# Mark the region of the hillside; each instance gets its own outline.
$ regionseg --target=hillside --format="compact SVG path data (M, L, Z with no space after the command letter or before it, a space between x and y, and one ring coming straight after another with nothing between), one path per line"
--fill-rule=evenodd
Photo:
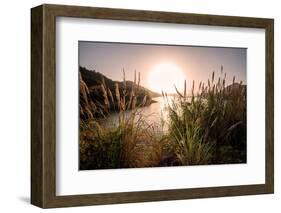
M245 98L246 100L247 90L247 85L242 84L238 83L234 83L230 85L229 85L225 88L226 92L227 95L231 94L231 95L235 94L233 95L239 95Z
M117 83L118 83L119 88L122 89L123 89L124 82L116 81L114 81L104 75L99 72L97 72L94 70L88 70L88 69L84 67L80 67L79 70L86 85L90 88L97 86L99 86L102 82L102 80L103 78L106 85L106 86L112 90L114 90L116 82ZM141 94L144 93L149 94L151 98L161 96L161 94L154 92L140 85L138 89ZM129 89L132 88L132 87L134 83L133 81L126 81L126 85ZM137 86L136 83L135 86Z
M100 111L104 112L103 111L104 98L101 85L104 80L105 87L110 90L113 95L113 100L114 101L110 100L110 111L114 112L116 110L115 106L117 105L117 101L115 95L114 95L116 84L118 84L119 90L122 91L125 87L123 82L115 81L98 72L89 70L84 67L79 67L80 75L80 119L86 119L96 117L100 114ZM135 104L140 105L143 101L144 97L146 97L146 101L144 105L147 106L155 102L152 98L161 96L159 94L151 91L141 86L138 87L134 82L130 81L126 81L126 89L129 93L133 87L138 88L136 92L137 99ZM129 95L127 95L126 100L129 99Z

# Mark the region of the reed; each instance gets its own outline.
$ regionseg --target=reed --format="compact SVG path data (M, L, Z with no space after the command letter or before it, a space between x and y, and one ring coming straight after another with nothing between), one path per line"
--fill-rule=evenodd
M214 71L210 79L208 79L206 87L204 83L200 82L196 93L195 88L194 80L192 85L189 100L186 96L187 93L185 84L183 93L179 92L177 88L175 88L178 95L170 104L166 101L169 114L169 119L168 123L171 140L176 141L177 146L175 152L183 165L207 164L214 163L236 163L245 161L246 151L246 86L243 86L243 82L236 83L234 77L231 85L225 87L226 75L223 71L223 67L221 67L221 75L216 79Z
M142 100L138 96L138 91L140 83L140 74L134 74L134 82L129 89L126 83L125 71L123 68L123 84L121 89L116 82L114 91L110 90L102 79L100 85L103 101L97 103L100 116L99 119L94 119L86 121L82 121L80 124L80 169L98 169L117 168L140 167L158 166L161 159L161 147L159 141L157 141L154 133L155 129L150 126L146 123L146 119L142 114L140 108L146 105L147 95L143 95ZM104 126L102 121L108 119L110 108L113 108L118 114L118 124L110 127ZM127 110L131 110L131 113L126 113Z

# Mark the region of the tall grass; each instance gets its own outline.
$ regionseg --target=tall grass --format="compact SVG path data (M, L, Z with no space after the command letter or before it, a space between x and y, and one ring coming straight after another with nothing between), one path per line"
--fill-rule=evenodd
M100 124L95 121L91 120L86 122L82 121L80 124L80 142L79 146L80 150L80 169L84 170L85 169L99 169L114 168L118 168L122 167L120 159L121 145L120 141L121 133L119 128L102 128Z
M192 91L191 102L189 97L187 97L186 84L186 80L183 94L181 93L175 88L178 94L176 98L169 103L167 95L163 93L163 95L166 100L169 117L168 124L170 140L174 141L176 145L174 151L176 155L179 160L181 165L198 165L207 164L211 158L213 141L206 142L204 136L204 129L200 125L200 119L199 115L202 111L203 107L202 103L200 99L196 99L193 93L194 87L192 87Z
M205 164L214 163L237 163L245 161L246 153L246 92L242 82L236 84L234 76L232 84L226 87L226 75L223 71L223 67L221 67L221 74L216 80L214 71L206 86L200 81L197 92L195 92L195 85L194 80L191 90L191 96L187 97L186 81L184 84L184 90L182 93L175 87L178 96L170 104L167 100L169 119L168 123L171 140L176 141L177 147L175 151L178 157L183 165ZM167 99L167 95L163 93L163 97Z
M138 92L140 81L140 74L138 74L138 80L135 71L134 79L134 83L129 89L126 83L125 72L123 69L123 84L121 89L116 82L114 92L109 89L103 79L100 86L103 98L103 102L101 103L97 102L99 113L99 118L80 122L80 169L97 169L116 168L139 167L158 166L161 156L161 150L160 143L154 135L155 129L146 123L146 119L142 114L140 108L146 105L147 95L143 96L141 101L139 101ZM118 113L118 125L106 126L102 124L102 120L106 120L110 114L110 111L113 107L116 113ZM130 114L125 112L130 109Z

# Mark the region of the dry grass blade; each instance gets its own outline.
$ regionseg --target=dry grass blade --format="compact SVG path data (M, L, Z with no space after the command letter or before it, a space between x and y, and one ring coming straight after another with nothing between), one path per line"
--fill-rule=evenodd
M228 129L229 132L236 128L238 126L242 124L243 122L244 121L240 121L234 124L230 127Z
M194 79L192 83L192 87L191 92L193 98L194 96L194 90L195 84Z
M163 89L162 91L161 89L162 97L165 98L165 95Z
M124 68L122 69L123 77L123 85L125 89L126 87L126 74Z
M137 91L139 89L140 83L140 79L141 75L140 77L140 71L138 74L138 78Z
M218 81L217 86L220 90L221 87L221 78L219 77Z
M174 85L176 92L181 98L185 98L184 97L178 90L176 86L177 85ZM166 94L166 96L167 96L167 95Z
M118 83L115 83L115 93L117 101L118 107L119 111L121 107L121 102L119 88Z
M104 85L102 84L101 83L101 88L104 99L105 108L108 109L109 109L110 106L108 97L106 89Z
M200 81L198 89L198 92L201 90L202 82Z
M147 99L147 95L145 95L143 99L142 104L141 106L145 106L146 104Z
M111 91L108 87L108 96L109 96L112 103L114 103L114 99Z
M136 104L137 100L136 96L134 96L132 102L132 109L135 109L136 108Z
M136 84L136 70L134 70L134 84Z
M187 88L186 87L186 79L184 82L184 99L186 99L186 94L187 96L186 92Z

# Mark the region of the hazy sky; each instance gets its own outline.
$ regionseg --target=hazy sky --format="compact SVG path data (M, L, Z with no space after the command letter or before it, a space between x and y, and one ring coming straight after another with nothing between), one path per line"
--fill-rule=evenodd
M79 65L102 73L110 79L122 81L122 70L124 67L126 74L126 80L133 80L134 70L141 73L141 85L153 90L157 90L170 83L172 88L174 84L181 89L185 78L187 81L187 88L191 87L193 79L196 87L200 81L207 82L208 78L211 78L212 72L215 71L216 75L220 77L220 68L222 64L227 75L226 83L230 84L234 75L238 82L243 81L246 85L246 54L247 50L244 48L225 48L207 47L185 46L152 45L144 44L110 43L96 42L89 42L79 41ZM159 70L165 68L160 73ZM169 71L165 70L166 66Z

